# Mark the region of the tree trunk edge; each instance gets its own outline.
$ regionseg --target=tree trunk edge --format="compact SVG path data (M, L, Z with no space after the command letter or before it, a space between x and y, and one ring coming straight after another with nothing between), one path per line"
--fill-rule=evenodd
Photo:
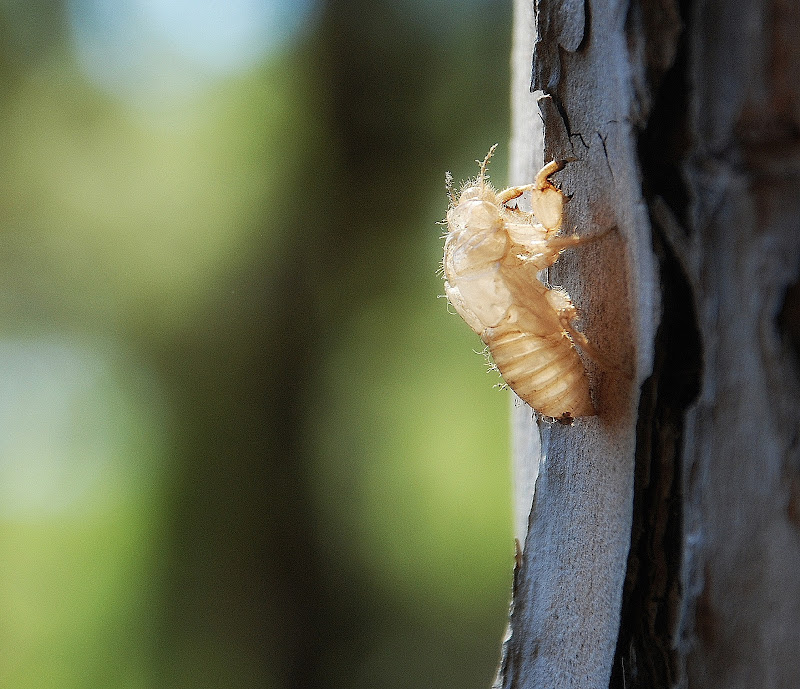
M620 4L590 15L588 5L573 3L563 5L545 0L538 3L538 17L550 17L548 27L558 35L549 48L537 35L532 4L516 2L513 92L512 183L524 183L546 159L569 160L558 181L571 198L566 226L574 227L581 218L592 218L577 229L582 234L606 233L601 241L563 256L549 281L566 287L582 311L585 333L617 357L618 369L610 372L588 363L601 416L577 421L569 428L536 423L528 407L514 407L515 476L523 477L523 486L515 485L518 538L530 512L530 523L522 561L516 572L509 634L496 687L607 687L612 672L631 534L638 399L641 385L652 373L653 344L659 319L658 280L647 212L641 197L635 138L630 125L631 88L616 88L627 66L628 49L620 31L596 50L589 39L594 24L613 26ZM592 94L622 93L621 105L600 98L586 104L578 84L563 83L561 75L574 72L589 50L592 74L607 84ZM541 431L541 452L534 438ZM530 468L541 461L539 475ZM534 475L537 483L534 493L530 484ZM536 53L536 69L530 59Z

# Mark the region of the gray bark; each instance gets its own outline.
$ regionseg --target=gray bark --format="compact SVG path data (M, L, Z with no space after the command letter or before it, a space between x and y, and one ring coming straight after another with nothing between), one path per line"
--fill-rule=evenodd
M564 254L547 278L568 290L582 313L582 328L608 361L587 364L599 415L564 427L540 421L518 399L514 408L516 531L525 548L515 573L512 613L498 687L800 687L800 393L797 356L800 344L800 112L800 6L789 0L640 1L544 0L517 0L512 84L514 117L511 183L527 183L546 159L570 161L555 179L569 196L565 227L584 235L603 235L598 241Z

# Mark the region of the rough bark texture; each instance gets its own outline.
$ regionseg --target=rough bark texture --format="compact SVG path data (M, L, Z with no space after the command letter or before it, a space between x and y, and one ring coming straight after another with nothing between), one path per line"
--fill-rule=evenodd
M551 282L565 286L582 312L585 332L613 365L589 365L599 417L567 427L536 422L527 406L514 407L517 533L526 546L515 575L512 615L498 687L800 687L800 450L800 402L798 366L800 331L800 8L794 0L622 1L516 0L512 183L528 182L545 159L570 160L558 181L571 198L565 226L582 234L610 232L594 243L566 254L551 272Z
M676 244L694 293L703 347L704 372L699 400L687 416L683 449L683 484L685 512L685 593L681 651L687 654L686 670L691 685L726 687L800 687L800 487L798 441L800 410L797 361L781 332L778 316L784 312L786 326L797 326L796 301L786 290L797 281L800 259L800 5L793 0L767 0L746 3L718 0L695 5L688 16L691 94L689 124L694 143L685 168L691 194L688 230Z
M624 30L625 4L617 3L591 8L582 2L539 1L538 10L540 40L534 42L532 7L518 2L514 69L514 127L512 183L528 180L546 158L570 161L557 179L570 198L565 225L583 235L604 235L597 241L565 254L550 274L551 283L565 286L582 312L583 329L610 365L588 364L599 415L567 426L543 422L538 427L527 406L515 406L517 474L521 477L539 462L537 485L522 561L515 577L514 607L500 680L503 687L608 687L616 647L631 531L638 389L650 372L657 315L655 261L639 175L629 52ZM532 491L530 483L518 488L519 509L526 514ZM541 463L533 438L541 428Z

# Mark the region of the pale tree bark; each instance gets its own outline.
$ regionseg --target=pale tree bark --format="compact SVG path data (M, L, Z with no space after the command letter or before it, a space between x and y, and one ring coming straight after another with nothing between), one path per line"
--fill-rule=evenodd
M569 161L556 180L570 197L564 227L600 239L566 254L549 273L550 282L566 287L582 313L582 328L601 352L603 362L587 362L599 415L567 426L543 422L518 400L514 407L517 534L524 547L515 575L511 620L497 686L519 688L800 687L800 372L800 287L800 4L793 0L633 0L516 0L511 183L527 183L546 159Z

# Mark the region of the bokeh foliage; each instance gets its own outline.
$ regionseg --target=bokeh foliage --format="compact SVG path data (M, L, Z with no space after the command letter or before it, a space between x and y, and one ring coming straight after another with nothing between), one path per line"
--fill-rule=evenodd
M505 623L513 555L506 419L508 395L492 389L496 374L485 375L479 340L438 298L445 169L464 179L493 142L501 143L493 171L502 183L507 156L510 8L507 3L368 2L347 0L318 7L301 31L245 69L220 76L163 104L129 97L92 81L76 56L68 24L69 8L55 2L13 3L0 3L0 261L0 356L5 403L0 404L0 644L0 685L10 687L485 687L491 680Z

